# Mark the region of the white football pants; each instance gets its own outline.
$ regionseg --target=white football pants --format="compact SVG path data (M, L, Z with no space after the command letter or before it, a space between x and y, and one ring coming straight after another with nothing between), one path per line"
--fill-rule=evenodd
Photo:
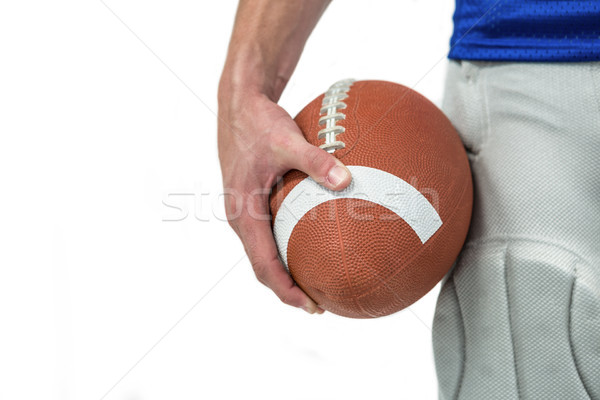
M600 62L576 63L527 63L450 61L443 109L459 132L469 154L474 182L474 209L471 229L465 247L454 268L445 279L438 301L433 328L433 344L441 400L538 399L600 399Z

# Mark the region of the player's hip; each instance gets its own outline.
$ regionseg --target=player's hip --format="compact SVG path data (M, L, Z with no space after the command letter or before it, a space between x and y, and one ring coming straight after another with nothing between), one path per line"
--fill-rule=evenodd
M599 259L600 253L597 243L600 233L600 62L580 63L524 63L451 61L449 65L443 109L457 129L468 151L474 178L474 211L469 241L511 237L547 241L566 247L588 259Z

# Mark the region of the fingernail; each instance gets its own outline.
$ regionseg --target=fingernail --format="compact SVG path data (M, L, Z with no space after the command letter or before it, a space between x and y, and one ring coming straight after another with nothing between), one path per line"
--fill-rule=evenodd
M322 314L326 311L320 307L317 307L316 312L318 314Z
M335 187L339 186L344 180L348 179L349 175L347 169L338 165L334 166L336 167L331 168L326 179Z
M310 314L314 314L315 312L314 308L313 307L305 306L300 307L305 311Z

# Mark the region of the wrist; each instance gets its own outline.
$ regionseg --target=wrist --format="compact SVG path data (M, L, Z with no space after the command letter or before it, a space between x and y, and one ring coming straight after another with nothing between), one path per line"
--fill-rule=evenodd
M246 44L243 46L231 46L220 80L218 94L220 98L229 98L232 94L241 95L258 95L265 96L269 99L274 102L278 101L293 71L293 66L286 69L284 60L274 60L262 49L258 45Z

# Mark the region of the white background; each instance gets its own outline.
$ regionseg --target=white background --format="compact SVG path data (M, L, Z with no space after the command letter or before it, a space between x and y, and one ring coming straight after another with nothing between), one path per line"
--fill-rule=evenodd
M216 146L216 90L236 7L236 1L172 0L119 0L25 1L1 2L0 13L0 399L124 399L435 399L437 388L431 348L431 325L437 289L405 311L377 320L349 320L329 314L314 316L282 305L272 293L256 281L236 235L228 228L219 196L221 185ZM439 105L441 98L453 7L452 0L334 0L313 35L280 103L293 115L336 80L345 78L393 80L415 88ZM183 211L166 207L163 202L179 204Z

